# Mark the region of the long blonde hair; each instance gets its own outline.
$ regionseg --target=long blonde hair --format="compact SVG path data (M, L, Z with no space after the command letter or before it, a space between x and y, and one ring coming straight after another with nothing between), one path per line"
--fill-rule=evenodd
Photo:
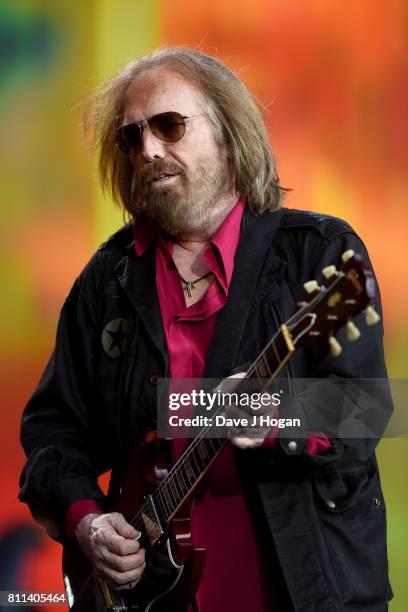
M133 191L133 167L129 159L121 154L115 145L116 132L122 123L125 96L129 85L142 74L157 68L171 68L196 85L209 102L208 115L214 126L214 132L218 140L226 145L230 152L235 179L235 190L247 199L249 207L256 214L269 210L279 209L286 189L280 186L273 154L266 129L255 99L237 75L218 59L191 49L179 47L161 49L128 63L89 99L85 113L85 129L99 153L99 170L102 187L113 198L114 202L134 217L139 213Z

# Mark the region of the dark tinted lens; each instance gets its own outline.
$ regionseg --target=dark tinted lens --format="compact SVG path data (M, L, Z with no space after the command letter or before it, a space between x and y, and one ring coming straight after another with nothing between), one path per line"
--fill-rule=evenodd
M186 125L183 116L175 112L166 112L168 113L163 113L153 116L149 121L150 128L156 137L165 142L176 142L182 138L185 133Z
M182 138L185 134L186 126L183 116L176 112L166 112L151 117L148 122L149 127L154 135L159 139L168 143L176 142ZM116 144L120 150L125 155L129 155L131 150L134 149L136 153L140 153L142 146L142 140L141 129L137 123L133 123L120 127L117 132Z
M126 155L129 155L131 148L135 148L137 153L140 149L141 143L141 135L139 127L137 124L129 124L118 129L118 137L116 143L121 152Z

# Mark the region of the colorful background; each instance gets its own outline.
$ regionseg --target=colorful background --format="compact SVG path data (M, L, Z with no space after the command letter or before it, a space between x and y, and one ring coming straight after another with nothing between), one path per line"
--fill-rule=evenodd
M24 460L18 441L19 421L23 406L39 377L52 347L59 308L72 282L99 242L122 224L121 214L102 198L97 183L95 164L82 141L80 103L90 89L104 81L119 65L129 59L163 45L188 45L218 56L239 72L263 105L283 185L294 188L286 205L343 216L356 228L367 244L382 288L387 361L392 377L407 377L407 236L408 48L408 3L403 0L284 0L194 0L148 0L29 1L3 0L0 5L0 98L2 133L0 144L1 233L0 282L3 289L0 304L1 335L0 352L2 392L0 437L1 467L0 540L0 589L62 590L59 546L46 538L17 499L17 479ZM383 440L378 451L388 507L390 563L395 596L391 612L405 612L408 604L408 584L406 580L408 528L407 443L403 438Z

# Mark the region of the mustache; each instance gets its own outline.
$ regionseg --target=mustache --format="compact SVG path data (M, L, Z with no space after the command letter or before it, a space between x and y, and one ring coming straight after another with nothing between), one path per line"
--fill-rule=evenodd
M149 180L161 173L178 174L183 178L187 178L186 172L184 168L180 165L174 162L164 162L160 160L155 160L140 171L138 177L140 184L145 186L148 184Z

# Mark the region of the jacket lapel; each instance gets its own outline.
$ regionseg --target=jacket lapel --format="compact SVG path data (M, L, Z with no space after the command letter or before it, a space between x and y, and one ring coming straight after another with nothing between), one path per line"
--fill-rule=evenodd
M152 341L162 356L165 364L165 370L167 373L167 368L168 354L162 325L156 285L155 260L155 242L154 240L139 258L134 251L133 242L127 246L128 255L123 258L115 267L115 272L122 287L130 301L136 310Z
M279 277L286 262L286 257L274 243L273 239L282 215L282 211L269 212L257 217L247 210L243 218L241 239L236 254L233 274L230 285L226 304L218 314L212 342L209 351L203 378L223 378L229 375L233 369L236 357L243 335L246 322L253 304L263 299L271 287L274 281Z

